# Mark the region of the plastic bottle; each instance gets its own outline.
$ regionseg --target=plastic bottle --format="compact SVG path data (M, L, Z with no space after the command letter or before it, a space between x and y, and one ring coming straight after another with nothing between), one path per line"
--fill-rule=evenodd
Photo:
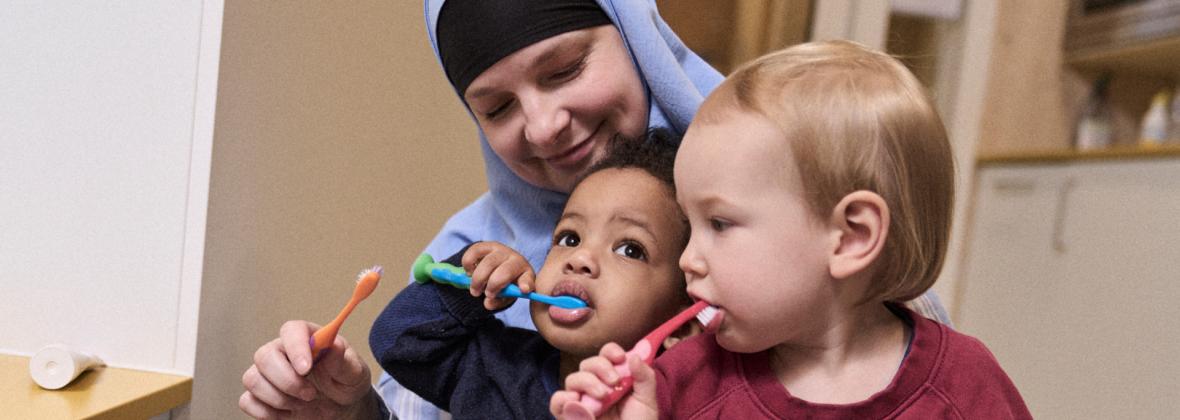
M1167 109L1168 105L1169 95L1168 91L1160 91L1153 97L1151 105L1146 114L1144 115L1141 126L1140 143L1146 146L1156 146L1161 144L1169 138L1168 122L1169 118Z
M1091 150L1104 148L1110 146L1112 139L1112 120L1107 99L1107 93L1109 82L1109 76L1103 76L1095 81L1077 127L1074 145L1078 150Z

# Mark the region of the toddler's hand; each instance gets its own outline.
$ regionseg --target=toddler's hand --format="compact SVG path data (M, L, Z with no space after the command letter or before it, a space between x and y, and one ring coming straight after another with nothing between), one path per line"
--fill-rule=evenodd
M478 242L467 249L462 258L463 269L470 274L471 280L470 293L475 296L485 295L484 306L489 310L497 310L511 305L515 299L496 297L509 284L515 283L523 293L533 292L535 275L531 266L523 256L505 245L497 242Z
M599 355L582 361L578 371L566 376L565 389L556 393L551 397L550 408L551 414L560 419L580 419L593 418L591 409L580 402L583 397L588 396L600 401L613 391L614 386L622 379L613 365L626 361L634 382L631 392L618 401L615 405L599 416L600 418L651 419L658 419L658 410L654 369L644 363L638 355L627 355L621 346L610 342L602 348Z

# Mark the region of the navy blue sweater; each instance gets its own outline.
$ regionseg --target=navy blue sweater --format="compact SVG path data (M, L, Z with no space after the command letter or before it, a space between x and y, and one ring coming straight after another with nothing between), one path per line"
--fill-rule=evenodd
M535 331L506 326L482 306L482 298L471 297L469 291L431 282L426 284L411 283L391 301L374 323L369 339L373 354L384 369L402 385L432 403L448 411L455 419L484 418L512 418L525 419L550 418L548 406L551 395L559 389L558 376L560 353ZM459 267L461 252L445 261Z

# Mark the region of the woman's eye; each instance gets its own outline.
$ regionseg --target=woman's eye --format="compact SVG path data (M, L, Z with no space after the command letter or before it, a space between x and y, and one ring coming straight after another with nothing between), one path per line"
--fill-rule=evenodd
M614 253L630 258L640 260L646 260L646 253L642 246L629 242L621 244L614 249Z
M580 237L576 233L570 232L562 232L555 236L554 244L555 246L572 247L577 247L580 243Z
M496 107L489 111L484 113L484 117L487 119L494 119L504 114L507 110L511 104L511 102L505 102Z
M713 218L709 220L711 228L715 231L719 232L723 231L729 227L730 227L730 223L719 219Z
M572 78L578 75L582 70L584 66L584 57L572 65L566 67L554 73L549 78L554 81L564 81Z

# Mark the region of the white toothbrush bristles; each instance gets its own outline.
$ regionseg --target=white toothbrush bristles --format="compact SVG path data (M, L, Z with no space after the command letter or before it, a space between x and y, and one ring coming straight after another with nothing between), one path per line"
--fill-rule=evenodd
M379 276L383 274L383 267L379 265L376 265L370 268L362 270L357 276L356 282L360 282L366 275L372 272L376 272Z
M696 319L700 322L702 326L706 326L707 327L717 314L718 310L715 306L707 306L695 315Z

